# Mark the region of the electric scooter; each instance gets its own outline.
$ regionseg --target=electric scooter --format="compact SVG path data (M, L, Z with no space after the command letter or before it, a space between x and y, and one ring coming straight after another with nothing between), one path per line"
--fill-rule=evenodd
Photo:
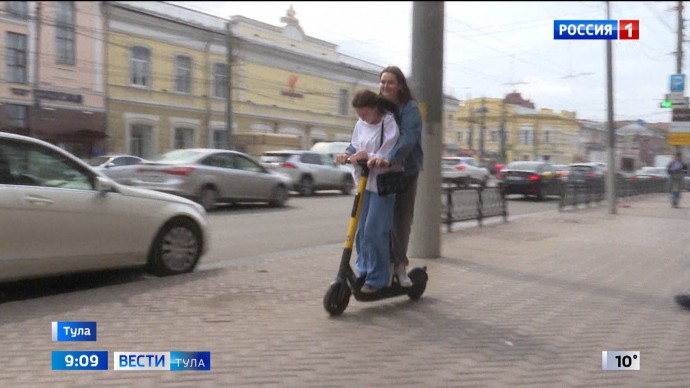
M369 302L397 296L406 295L413 300L420 299L425 290L428 278L426 266L422 267L415 267L408 271L408 275L413 284L411 287L402 287L398 280L397 275L393 275L389 286L380 289L373 293L364 293L360 291L365 281L365 277L357 277L350 264L356 230L361 209L361 204L368 179L369 171L366 165L366 161L361 161L362 173L359 179L348 228L347 238L345 242L337 277L329 286L323 300L325 310L332 316L336 316L342 314L348 305L350 296L354 295L356 300L363 302Z

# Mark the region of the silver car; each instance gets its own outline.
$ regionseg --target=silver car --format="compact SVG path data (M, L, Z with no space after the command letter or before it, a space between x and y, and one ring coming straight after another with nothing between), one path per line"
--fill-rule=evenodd
M94 157L87 160L87 163L94 167L97 170L119 183L129 184L131 177L138 167L140 163L144 162L144 159L133 155L115 154L113 155L103 155Z
M277 151L265 151L259 161L268 168L286 175L291 178L294 189L304 196L309 196L318 190L339 190L344 194L349 195L354 187L354 182L352 174L352 169L335 163L333 155L324 153L302 150L281 150Z
M172 195L121 185L109 179L75 156L51 144L34 138L0 132L0 282L10 281L87 271L138 266L145 266L156 275L171 275L192 271L207 248L209 239L208 224L204 209L194 202Z
M442 170L442 177L444 182L467 185L471 183L476 183L482 186L486 186L490 178L490 173L487 168L479 166L475 159L471 157L452 157L443 157L441 166Z
M230 150L196 148L198 149L180 149L167 152L141 164L130 181L131 185L174 194L197 201L208 211L214 209L218 203L253 202L266 202L273 207L282 207L288 199L288 194L291 189L291 181L287 176L268 170L247 154Z

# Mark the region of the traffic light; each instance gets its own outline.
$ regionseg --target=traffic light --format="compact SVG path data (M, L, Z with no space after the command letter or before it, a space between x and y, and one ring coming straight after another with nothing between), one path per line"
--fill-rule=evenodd
M665 108L672 108L672 102L668 100L664 100L660 103L660 107Z

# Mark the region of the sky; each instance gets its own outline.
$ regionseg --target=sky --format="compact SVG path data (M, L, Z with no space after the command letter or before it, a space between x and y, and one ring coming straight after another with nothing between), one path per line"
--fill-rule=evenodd
M575 111L578 119L607 121L607 87L606 40L553 40L553 20L606 20L606 1L558 2L460 2L446 1L444 5L444 93L460 100L483 97L501 98L510 92L517 92L535 104L537 109ZM291 5L305 34L337 45L338 52L382 66L398 65L409 78L411 69L413 2L291 2L275 1L247 2L243 1L203 2L169 2L224 18L239 15L276 26L284 26L280 20ZM640 20L640 40L612 40L614 108L614 120L643 120L647 122L670 122L672 110L659 107L665 94L669 92L671 75L677 72L676 56L678 20L677 1L611 2L610 19L627 19Z

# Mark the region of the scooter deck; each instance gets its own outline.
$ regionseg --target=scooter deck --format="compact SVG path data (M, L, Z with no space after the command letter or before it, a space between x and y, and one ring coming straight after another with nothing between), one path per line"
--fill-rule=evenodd
M426 266L422 267L415 267L412 272L414 277L413 281L414 285L410 287L402 287L395 276L393 279L391 285L380 289L372 293L363 293L360 290L366 280L361 277L356 279L356 280L352 287L352 293L356 300L363 302L369 302L399 296L406 295L416 299L420 296L426 286L426 282L428 278L426 271Z

